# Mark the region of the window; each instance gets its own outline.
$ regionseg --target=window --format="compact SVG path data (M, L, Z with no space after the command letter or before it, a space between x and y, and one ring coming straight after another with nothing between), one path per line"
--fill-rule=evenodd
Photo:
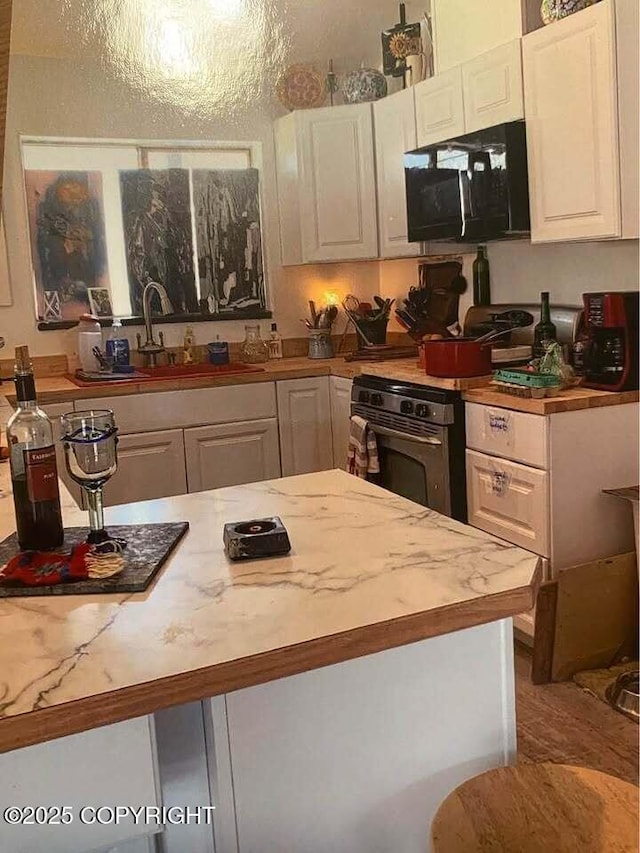
M158 279L166 287L176 319L233 319L269 316L262 250L259 184L261 152L259 143L175 143L22 138L22 152L31 245L36 311L42 329L74 324L80 314L92 309L101 316L140 317L142 291L147 280Z

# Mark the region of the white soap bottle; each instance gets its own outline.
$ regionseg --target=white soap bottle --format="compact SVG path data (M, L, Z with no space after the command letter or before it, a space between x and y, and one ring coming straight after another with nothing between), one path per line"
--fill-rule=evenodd
M78 356L82 370L87 373L99 371L100 367L100 363L93 353L94 348L102 349L102 333L99 321L96 317L90 314L84 314L79 318L78 331Z

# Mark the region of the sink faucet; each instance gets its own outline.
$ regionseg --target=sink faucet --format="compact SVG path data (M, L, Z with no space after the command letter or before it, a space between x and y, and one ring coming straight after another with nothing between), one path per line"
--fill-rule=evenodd
M154 340L151 313L151 301L154 291L159 295L163 316L172 313L173 309L167 293L164 286L154 281L149 281L144 288L142 300L143 304L143 312L146 331L146 343L141 346L141 334L137 333L138 346L137 351L148 358L149 367L156 367L157 355L165 351L163 335L163 331L159 331L159 343Z

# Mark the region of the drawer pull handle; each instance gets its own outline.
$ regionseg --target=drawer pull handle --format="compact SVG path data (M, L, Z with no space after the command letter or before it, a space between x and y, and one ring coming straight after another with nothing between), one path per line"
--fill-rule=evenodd
M511 480L511 476L508 472L495 469L491 472L490 485L492 494L498 497L503 497L508 492Z

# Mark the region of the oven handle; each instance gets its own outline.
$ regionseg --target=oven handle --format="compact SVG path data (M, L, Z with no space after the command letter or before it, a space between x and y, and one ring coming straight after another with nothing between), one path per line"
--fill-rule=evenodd
M404 440L422 444L426 444L434 446L441 446L443 442L439 439L434 437L421 437L408 434L369 422L369 426L373 431L389 437L396 437Z

